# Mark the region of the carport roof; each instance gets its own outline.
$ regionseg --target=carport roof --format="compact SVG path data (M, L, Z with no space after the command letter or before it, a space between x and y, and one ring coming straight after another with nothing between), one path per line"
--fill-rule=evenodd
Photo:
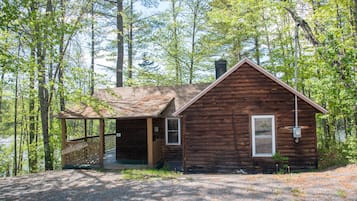
M156 86L134 87L121 87L109 89L103 89L97 90L93 96L95 100L93 106L82 104L66 108L66 110L59 113L56 117L63 119L100 119L104 118L108 119L115 118L121 119L130 118L136 118L159 117L165 112L169 115L177 109L181 107L208 86L208 84L195 84L193 85L171 86ZM172 105L173 109L168 109L171 108L170 102Z

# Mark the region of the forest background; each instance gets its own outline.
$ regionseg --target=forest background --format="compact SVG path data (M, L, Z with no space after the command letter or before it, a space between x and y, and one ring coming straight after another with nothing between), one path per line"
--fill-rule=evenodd
M340 165L357 162L357 89L356 85L357 63L357 0L168 0L164 1L154 0L2 0L0 4L0 175L7 176L61 168L61 145L60 122L54 116L69 104L87 103L92 101L91 96L95 89L118 86L177 85L206 82L212 82L214 78L214 61L221 58L228 60L229 67L244 57L248 57L288 84L294 85L294 65L298 65L298 90L327 109L329 114L317 116L318 144L321 168L333 165ZM71 123L68 128L76 132L76 123Z

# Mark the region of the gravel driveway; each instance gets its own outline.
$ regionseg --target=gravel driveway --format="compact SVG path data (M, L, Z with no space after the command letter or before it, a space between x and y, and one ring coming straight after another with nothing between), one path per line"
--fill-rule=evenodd
M176 179L153 179L141 181L135 180L126 180L119 173L111 172L101 172L90 170L71 170L55 171L24 176L0 179L0 200L118 200L348 200L357 201L357 165L349 165L349 166L322 172L293 174L291 175L266 175L258 174L254 175L216 174L205 174L183 175Z

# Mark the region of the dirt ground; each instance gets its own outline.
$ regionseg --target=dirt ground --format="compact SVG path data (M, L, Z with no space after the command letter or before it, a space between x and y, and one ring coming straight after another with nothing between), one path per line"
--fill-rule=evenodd
M113 172L100 172L92 170L71 170L55 171L16 177L0 179L0 200L118 200L348 200L357 201L357 164L320 172L278 175L268 175L264 174L248 175L226 174L205 174L183 175L175 179L153 179L141 181L135 180L125 180L121 174Z

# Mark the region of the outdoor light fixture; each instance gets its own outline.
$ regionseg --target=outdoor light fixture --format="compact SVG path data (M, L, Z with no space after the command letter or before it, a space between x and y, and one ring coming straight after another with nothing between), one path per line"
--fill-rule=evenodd
M154 127L154 132L159 132L159 127L157 126Z

